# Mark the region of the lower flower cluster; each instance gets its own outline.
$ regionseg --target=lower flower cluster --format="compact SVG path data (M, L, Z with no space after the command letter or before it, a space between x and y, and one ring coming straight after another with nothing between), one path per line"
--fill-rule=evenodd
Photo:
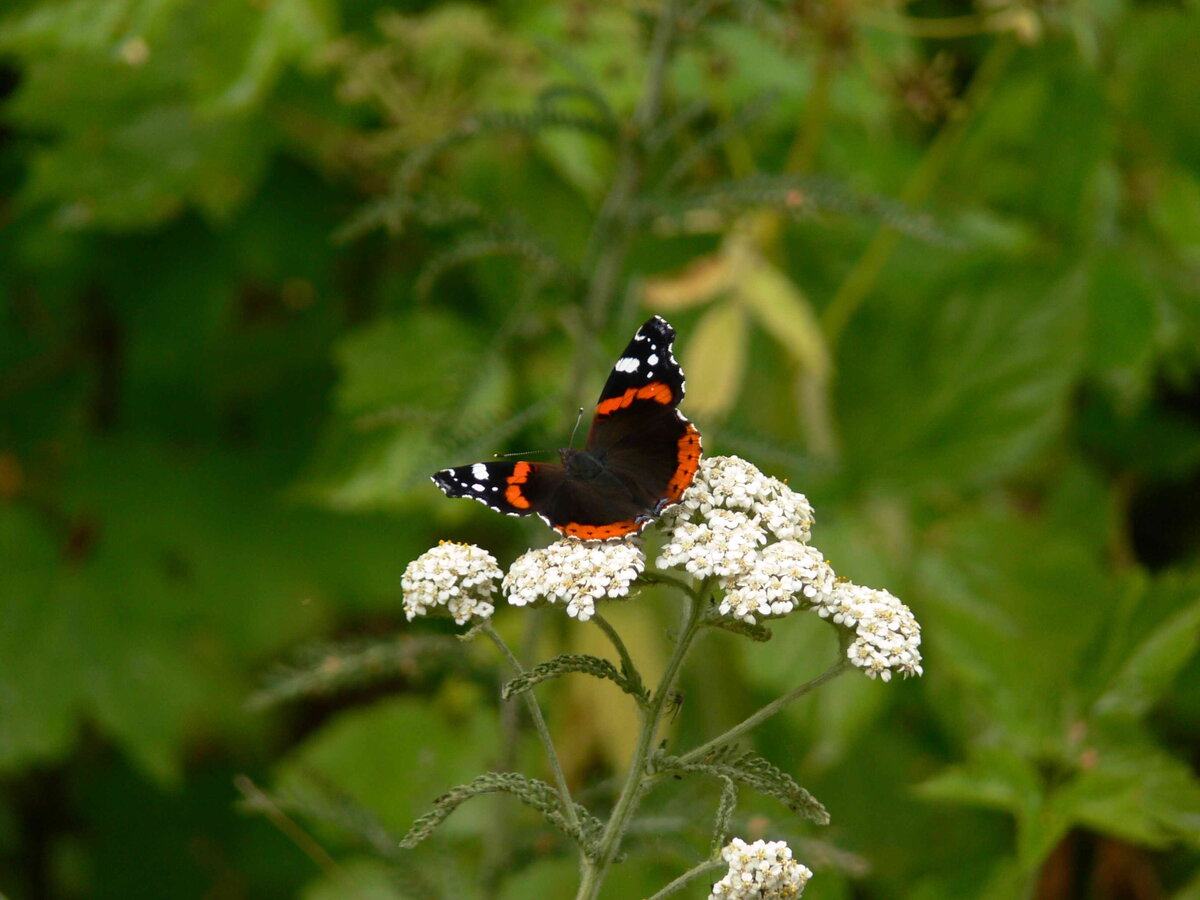
M781 900L800 897L813 873L807 867L793 859L790 847L783 841L770 842L759 840L749 844L740 838L734 838L721 852L729 867L727 874L712 887L709 900Z

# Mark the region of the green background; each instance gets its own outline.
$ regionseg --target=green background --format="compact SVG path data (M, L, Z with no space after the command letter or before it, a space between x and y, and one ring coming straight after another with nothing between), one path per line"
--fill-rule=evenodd
M348 0L14 0L0 11L0 887L5 897L571 897L575 864L537 819L501 801L473 800L417 852L395 849L397 835L441 792L491 766L545 775L531 743L510 744L495 690L502 671L484 646L457 644L446 624L403 622L399 579L406 563L441 538L477 541L506 564L549 531L441 497L427 473L504 450L559 447L635 327L652 311L671 318L707 452L737 453L809 495L818 513L814 541L844 576L900 595L924 626L925 677L884 685L851 673L765 725L754 745L822 799L834 821L818 830L765 801L744 803L735 822L744 837L786 838L815 873L807 898L1200 898L1200 115L1200 14L1192 2L920 2L895 7L837 1L673 3L674 42L655 47L656 2L353 3ZM710 637L690 660L674 740L693 746L826 666L836 651L831 631L799 616L779 623L769 644ZM651 795L644 829L610 879L608 897L645 897L703 857L718 792L712 785L675 782ZM623 765L634 720L624 696L573 677L539 690L574 783L595 786ZM595 629L560 614L501 609L498 626L534 658L602 649ZM675 611L670 597L649 593L612 611L633 649L652 669Z

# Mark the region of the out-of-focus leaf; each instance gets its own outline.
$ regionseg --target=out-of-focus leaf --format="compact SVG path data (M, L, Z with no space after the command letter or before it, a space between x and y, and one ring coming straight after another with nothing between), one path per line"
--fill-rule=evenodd
M398 889L392 865L379 860L365 858L339 861L338 870L326 873L319 879L309 884L301 894L302 900L417 900L419 899Z
M970 699L1007 730L1012 740L1031 748L1062 740L1066 711L1077 701L1076 671L1090 652L1092 636L1109 620L1117 603L1118 589L1095 553L1096 511L1106 502L1101 487L1084 470L1061 474L1057 495L1048 499L1042 517L1024 517L1017 509L976 511L957 520L943 519L936 544L923 550L917 563L918 580L910 600L919 610L927 668L951 669L971 687Z
M1035 769L1022 757L1002 747L977 749L966 763L949 767L917 787L918 794L926 799L975 805L1006 811L1015 814L1034 809L1040 802L1041 782Z
M384 825L402 835L419 815L423 815L440 792L471 779L478 771L478 761L495 751L496 725L481 707L463 717L441 710L438 705L418 698L404 697L378 702L371 707L345 712L312 736L280 765L277 789L284 794L294 792L302 796L311 789L309 772L370 808ZM447 833L468 833L476 827L479 804L468 803L448 819L442 830Z
M1195 261L1200 254L1200 183L1194 175L1181 168L1173 167L1158 173L1156 188L1148 213L1150 220L1159 231L1191 261Z
M976 750L967 763L949 769L919 786L918 793L925 798L980 806L1004 810L1013 815L1018 825L1017 848L1018 859L1027 871L1033 869L1068 831L1072 823L1069 815L1045 802L1043 780L1030 762L1006 748L998 746Z
M1052 803L1060 813L1080 825L1134 843L1163 849L1180 841L1194 848L1200 847L1200 782L1186 763L1170 756L1137 726L1120 723L1102 725L1089 734L1082 755L1084 765L1076 777L1052 795Z
M1135 254L1110 249L1097 254L1090 267L1088 289L1090 324L1088 342L1089 366L1126 396L1143 394L1147 390L1156 347L1160 301L1148 274L1143 271Z
M899 304L880 305L872 315L872 324L844 336L839 348L837 389L842 417L846 465L852 477L894 484L907 494L935 488L939 483L986 484L1013 470L1063 430L1073 382L1083 358L1085 316L1080 297L1082 286L1077 279L1046 288L1038 283L1011 284L1003 290L981 288L909 309Z
M643 301L648 308L668 313L701 305L731 287L735 269L729 256L724 251L698 257L677 272L646 279L643 285Z
M734 302L725 302L714 306L707 311L694 329L682 352L683 367L688 374L688 410L701 418L719 419L727 413L739 394L744 373L748 337L744 311Z
M1200 645L1200 587L1194 580L1164 579L1158 582L1137 585L1122 604L1121 613L1105 631L1110 637L1108 651L1096 661L1098 665L1109 664L1112 673L1095 702L1093 709L1096 715L1143 716L1160 697Z
M820 325L808 300L797 285L763 258L756 258L739 268L735 281L736 296L764 329L781 345L790 358L796 361L805 372L821 380L828 377L830 369L830 357Z
M379 320L342 340L336 352L342 375L338 388L338 406L344 414L355 416L385 411L391 408L434 411L446 410L461 400L476 374L478 349L470 331L452 316L444 313L429 312Z

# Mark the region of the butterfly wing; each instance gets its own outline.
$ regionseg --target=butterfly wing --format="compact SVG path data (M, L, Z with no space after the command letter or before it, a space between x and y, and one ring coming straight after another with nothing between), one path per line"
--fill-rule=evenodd
M565 470L555 463L507 462L483 462L441 470L432 476L433 481L448 497L473 499L500 513L515 516L541 514L543 518L566 481Z
M607 469L621 482L637 504L649 515L657 514L664 506L677 501L693 480L699 463L701 443L697 429L677 408L685 393L685 375L672 353L675 330L662 318L656 315L643 324L615 364L598 401L586 449L602 458Z
M678 500L695 476L701 451L699 432L676 408L685 394L684 374L671 352L675 331L662 317L654 316L642 325L615 364L598 401L585 450L599 470L585 477L554 464L521 462L488 462L446 469L435 474L432 481L449 496L472 498L499 512L515 516L537 514L560 533L585 540L608 540L639 532L667 505Z

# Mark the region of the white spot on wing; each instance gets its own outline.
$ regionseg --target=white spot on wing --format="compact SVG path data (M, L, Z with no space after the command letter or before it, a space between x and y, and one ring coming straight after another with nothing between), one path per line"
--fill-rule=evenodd
M471 470L473 477L481 481L486 481L489 476L488 470L485 464L481 463L477 463L472 466Z
M647 361L651 366L656 365L659 361L659 357L655 354L651 354L648 358Z
M631 373L637 370L640 366L640 362L637 358L629 357L623 357L617 361L614 367L615 371L626 373Z
M485 489L485 485L478 483L476 483L470 486L477 492L483 492Z

